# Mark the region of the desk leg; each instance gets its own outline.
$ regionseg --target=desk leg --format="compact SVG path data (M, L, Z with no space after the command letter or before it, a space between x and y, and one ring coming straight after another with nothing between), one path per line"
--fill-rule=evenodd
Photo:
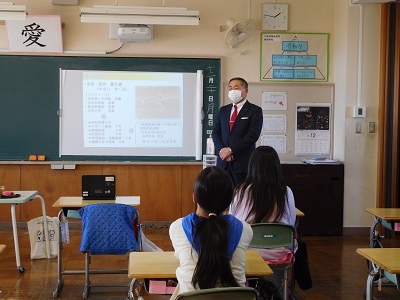
M63 210L59 210L61 211L58 213L59 225L59 229L58 227L59 233L58 247L57 266L57 273L58 277L57 282L55 288L53 292L53 298L57 298L62 287L64 282L63 283L62 274L62 245L61 226L61 222L63 221L64 217Z
M37 198L39 198L41 202L42 209L42 213L44 225L44 233L45 237L47 254L47 258L49 259L51 258L50 243L48 234L49 234L47 221L47 217L45 205L44 199L39 195L37 195Z
M369 274L367 279L366 288L366 300L373 300L373 294L374 282L374 278L375 276L378 272L374 270L372 270Z
M374 241L379 237L377 236L380 234L376 233L376 229L377 225L381 223L381 219L375 216L374 221L370 229L370 248L374 248Z
M144 299L142 295L145 291L144 284L144 280L142 284L142 282L136 278L132 278L129 285L128 296L128 298L126 299L133 300L142 300Z
M376 217L375 216L374 221L370 229L370 248L374 248L374 245L375 241L379 239L379 234L380 233L376 232L376 227L380 224L382 220L380 218ZM373 264L371 261L367 260L369 273L373 271Z
M12 204L11 205L11 212L12 222L14 241L15 250L16 262L16 266L20 273L22 273L26 270L21 266L20 260L20 257L19 246L17 230L16 217L16 204L14 203Z

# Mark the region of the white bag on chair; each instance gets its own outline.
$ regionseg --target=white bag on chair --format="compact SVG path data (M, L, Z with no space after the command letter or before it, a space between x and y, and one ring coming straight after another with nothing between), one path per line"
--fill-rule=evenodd
M43 217L38 217L33 219L28 222L28 229L31 247L31 259L36 259L47 258L47 253L44 229ZM49 239L50 249L50 257L52 258L57 257L58 253L58 249L59 231L58 227L59 225L59 221L57 217L47 217L48 235Z
M143 252L163 252L163 250L146 237L144 233L141 225L140 224L139 231L139 244L142 246L140 247Z

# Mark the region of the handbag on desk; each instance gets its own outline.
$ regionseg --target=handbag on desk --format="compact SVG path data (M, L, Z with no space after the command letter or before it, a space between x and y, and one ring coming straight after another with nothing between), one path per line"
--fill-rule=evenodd
M309 265L307 249L306 243L302 242L299 234L298 239L298 248L295 254L294 271L294 276L300 288L300 289L305 290L312 288L312 280Z

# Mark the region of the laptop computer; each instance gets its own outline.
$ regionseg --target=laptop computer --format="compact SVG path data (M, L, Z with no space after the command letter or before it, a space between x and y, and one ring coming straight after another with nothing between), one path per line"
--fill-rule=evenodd
M116 184L115 175L82 175L82 200L115 200L116 196Z

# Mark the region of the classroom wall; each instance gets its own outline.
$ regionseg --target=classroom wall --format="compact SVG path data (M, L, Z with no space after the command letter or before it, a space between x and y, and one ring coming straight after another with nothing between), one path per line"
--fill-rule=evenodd
M377 157L377 134L367 134L367 122L372 121L377 122L378 100L380 5L374 4L364 5L364 24L362 64L362 105L367 106L367 117L363 119L352 118L352 108L357 102L357 76L358 42L360 9L349 5L349 0L279 0L275 3L289 3L289 32L330 32L330 61L329 82L335 84L334 122L334 158L344 161L345 165L344 210L344 227L368 227L372 221L371 217L364 212L364 208L375 206ZM256 23L256 29L250 38L236 49L229 48L224 42L224 32L219 29L224 27L228 18L242 19L247 18L249 1L212 0L193 1L166 0L165 6L182 6L200 11L200 26L154 26L154 40L148 43L134 43L125 45L122 49L110 55L115 56L190 57L222 57L222 82L227 82L232 76L242 76L250 82L259 82L259 64L261 17L261 4L275 2L271 0L252 0L250 16ZM79 6L53 6L50 0L29 1L25 0L15 0L16 4L27 4L29 14L60 14L65 25L63 32L64 51L112 51L120 46L119 41L108 39L108 24L82 24L79 19ZM144 0L140 1L80 0L81 6L104 5L141 5L162 6L163 0L154 1ZM7 40L5 26L0 24L0 49L7 49ZM355 122L362 122L362 134L355 134Z

